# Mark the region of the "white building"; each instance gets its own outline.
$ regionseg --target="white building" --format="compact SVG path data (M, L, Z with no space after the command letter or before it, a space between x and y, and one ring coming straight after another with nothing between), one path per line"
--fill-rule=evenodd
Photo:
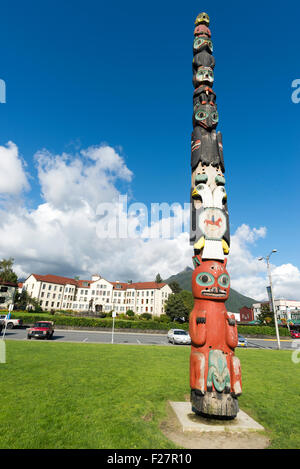
M15 294L17 290L17 284L9 282L3 281L0 278L0 309L6 309L12 304L13 304Z
M275 299L274 302L275 309L278 319L295 320L300 319L300 301L292 300L279 299ZM253 304L253 309L254 317L255 321L260 313L262 304L269 304L269 302L263 302L261 303L257 303Z
M81 311L109 312L124 313L129 309L133 311L137 314L148 313L152 315L159 316L164 313L164 305L172 291L168 284L164 283L146 282L133 283L113 282L108 281L98 275L93 275L91 280L79 280L53 275L43 275L31 274L25 281L23 286L31 296L39 300L41 306L44 310L59 309Z

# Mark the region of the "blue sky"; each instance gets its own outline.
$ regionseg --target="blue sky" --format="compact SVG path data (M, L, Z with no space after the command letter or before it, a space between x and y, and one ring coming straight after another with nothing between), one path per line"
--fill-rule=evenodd
M133 200L149 204L153 202L188 202L190 186L190 136L192 129L192 50L194 19L201 10L210 14L216 64L214 89L216 93L220 121L218 128L223 134L226 184L231 228L232 233L243 223L253 227L266 227L267 235L251 245L253 256L265 255L273 248L279 249L274 264L291 263L300 268L300 255L297 241L300 228L298 179L300 144L299 135L300 105L292 102L292 81L300 77L299 21L300 5L295 1L286 2L281 11L271 1L249 2L194 1L108 2L85 0L57 2L42 1L7 1L1 8L2 25L0 31L0 76L7 85L7 103L0 105L1 134L0 146L12 140L17 146L26 166L31 188L22 195L28 207L35 208L43 201L34 156L37 151L45 149L54 154L75 151L104 143L118 150L133 175L130 188ZM120 190L124 189L120 180Z

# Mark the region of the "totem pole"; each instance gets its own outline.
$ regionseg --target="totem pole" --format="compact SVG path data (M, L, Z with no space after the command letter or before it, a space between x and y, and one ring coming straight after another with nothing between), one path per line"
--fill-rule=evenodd
M193 51L193 84L195 89L193 96L193 130L191 140L192 187L191 192L191 226L190 241L194 248L192 286L194 301L194 307L189 320L190 335L192 340L190 362L190 380L192 411L210 418L228 419L236 417L239 409L237 398L241 393L241 373L239 359L233 355L238 342L237 326L234 316L227 313L225 302L229 294L230 280L226 267L230 244L229 223L225 185L222 134L216 131L218 116L216 101L216 95L213 90L215 60L212 55L213 47L209 25L209 16L205 13L200 13L197 17L195 23Z

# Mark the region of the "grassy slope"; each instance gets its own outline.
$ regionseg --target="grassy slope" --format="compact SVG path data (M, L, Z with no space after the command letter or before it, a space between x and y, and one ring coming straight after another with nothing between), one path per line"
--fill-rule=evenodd
M257 301L249 297L243 295L231 288L230 291L229 297L226 303L227 310L235 313L239 313L240 308L244 306L251 307ZM186 290L191 291L191 286L192 274L193 270L187 267L185 270L179 273L168 278L165 282L169 283L172 281L176 281L180 285L182 289Z
M164 419L167 400L184 400L184 395L189 394L189 347L136 346L7 341L7 364L0 364L1 376L0 384L1 400L0 427L0 448L175 448L159 431L159 422ZM241 407L271 431L272 446L280 448L300 448L300 424L299 365L292 363L290 352L259 350L237 350L242 362L244 392L239 401Z

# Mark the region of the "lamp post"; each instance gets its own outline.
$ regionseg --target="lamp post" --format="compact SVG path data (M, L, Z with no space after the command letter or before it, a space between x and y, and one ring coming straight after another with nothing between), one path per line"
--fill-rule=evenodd
M270 267L269 259L273 252L274 253L278 251L275 249L273 249L268 256L258 258L258 260L263 260L264 258L267 262L267 266L268 274L269 278L270 288L271 299L274 317L275 323L276 336L277 338L278 348L280 351L280 342L278 326L277 318L277 314L275 310L275 307L273 293L272 281Z

